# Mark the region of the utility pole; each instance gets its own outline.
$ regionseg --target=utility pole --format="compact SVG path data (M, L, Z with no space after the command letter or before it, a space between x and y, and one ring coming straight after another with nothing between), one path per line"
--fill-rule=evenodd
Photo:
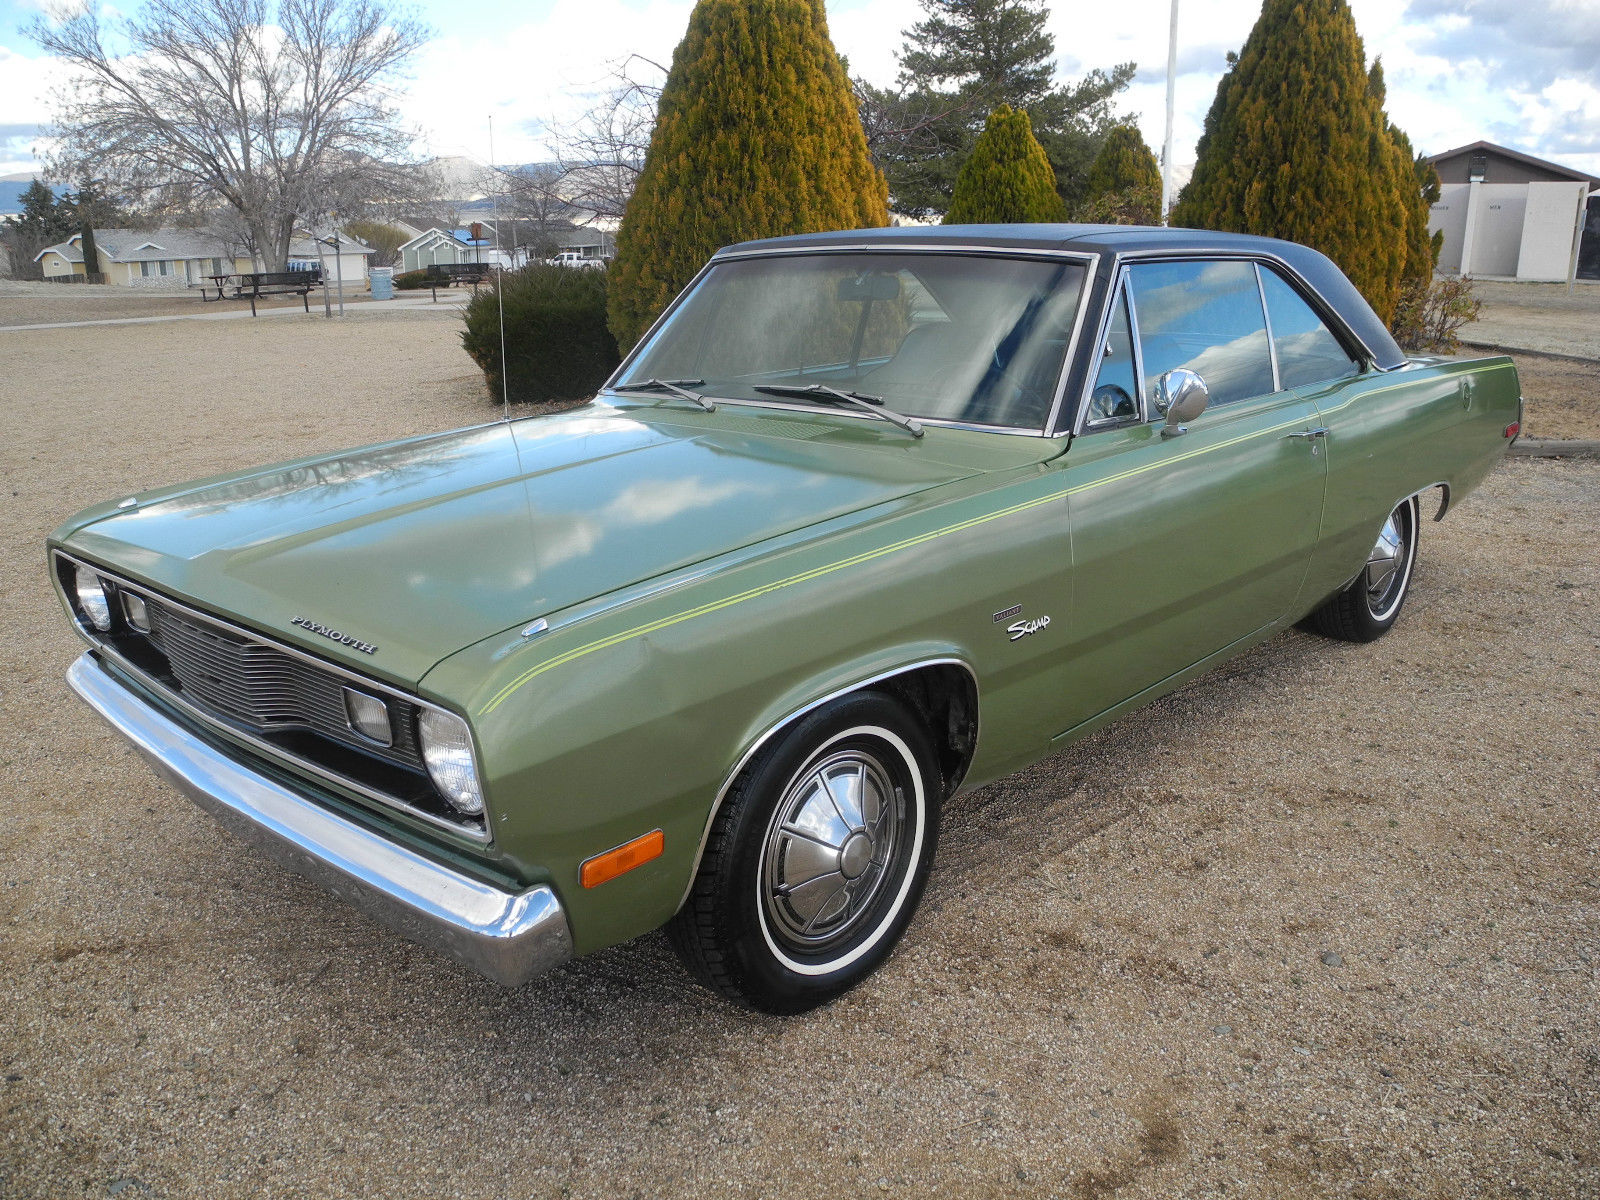
M338 300L339 312L341 317L345 315L342 282L342 260L341 245L338 228L335 226L332 239L335 257L335 264L338 292Z
M1173 136L1179 0L1172 0L1171 10L1166 90L1166 118L1162 165L1163 173L1162 182L1161 223L1167 225L1172 204Z

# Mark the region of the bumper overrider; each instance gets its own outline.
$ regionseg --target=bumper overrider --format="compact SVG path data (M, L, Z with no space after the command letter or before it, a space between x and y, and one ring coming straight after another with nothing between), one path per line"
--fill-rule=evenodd
M508 892L442 865L334 813L218 751L123 686L87 651L68 669L67 680L76 693L137 747L158 772L231 831L281 863L417 942L448 955L490 979L512 988L568 959L573 949L567 918L553 890L544 886Z

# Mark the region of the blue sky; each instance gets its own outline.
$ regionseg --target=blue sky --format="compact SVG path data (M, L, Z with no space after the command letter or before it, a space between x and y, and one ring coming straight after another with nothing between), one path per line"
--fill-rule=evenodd
M1388 82L1390 116L1430 153L1484 137L1600 175L1600 0L1351 0L1369 58L1381 54ZM545 131L582 113L616 61L633 52L665 63L684 29L693 0L482 0L469 6L443 0L424 0L414 7L438 34L416 60L401 101L428 152L489 159L488 117L493 114L497 157L502 162L537 160L547 155ZM1154 148L1162 139L1169 0L1123 0L1116 4L1057 3L1050 5L1062 77L1129 59L1139 63L1139 76L1122 101ZM1240 47L1259 11L1259 0L1182 0L1174 161L1189 162L1228 50ZM32 169L51 86L61 75L20 32L51 0L0 0L0 175ZM901 30L919 18L918 0L834 0L827 7L834 40L856 73L878 82L892 81ZM131 10L138 0L96 0Z

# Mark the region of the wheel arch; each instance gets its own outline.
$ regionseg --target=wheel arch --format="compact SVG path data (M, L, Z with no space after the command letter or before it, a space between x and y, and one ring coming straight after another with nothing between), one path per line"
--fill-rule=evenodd
M811 689L811 698L796 704L792 694L774 707L783 714L776 719L764 719L722 781L707 815L678 907L682 908L694 886L711 829L733 785L758 753L776 737L809 713L834 700L863 691L880 691L905 703L925 723L940 760L947 796L957 791L976 752L980 730L978 674L966 658L951 651L918 657L887 669L876 670L844 684L822 682Z

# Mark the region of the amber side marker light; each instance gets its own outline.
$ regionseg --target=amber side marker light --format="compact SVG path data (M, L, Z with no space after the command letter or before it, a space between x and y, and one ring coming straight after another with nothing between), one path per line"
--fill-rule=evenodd
M585 861L581 867L580 877L583 888L596 887L661 856L664 848L664 833L658 829Z

